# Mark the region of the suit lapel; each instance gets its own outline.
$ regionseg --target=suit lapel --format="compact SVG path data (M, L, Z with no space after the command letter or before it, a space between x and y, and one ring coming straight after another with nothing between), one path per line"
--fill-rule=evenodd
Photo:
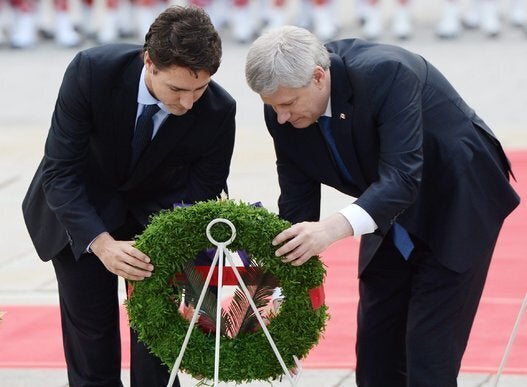
M112 95L113 119L112 126L114 139L115 149L114 153L116 169L115 173L119 176L119 181L126 180L129 161L131 156L131 142L133 134L137 109L137 104L138 86L143 63L141 57L138 55L137 59L131 62L129 66L124 69L122 79L117 88L114 89Z
M357 144L357 137L355 134L358 128L354 127L352 97L353 99L352 87L350 83L343 80L348 80L345 67L340 57L334 54L330 54L331 62L330 72L331 76L331 91L332 129L338 150L356 185L362 189L366 189L366 183L363 176L357 156L356 148Z

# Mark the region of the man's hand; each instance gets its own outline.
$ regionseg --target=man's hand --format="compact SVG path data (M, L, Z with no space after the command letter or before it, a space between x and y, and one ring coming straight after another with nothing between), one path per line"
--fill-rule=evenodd
M139 250L133 247L134 241L116 241L109 233L105 232L96 237L91 246L92 251L101 261L109 271L128 280L139 281L144 279L150 277L154 268L150 262L150 258Z
M304 222L296 224L277 235L272 242L274 246L285 243L275 251L275 255L283 257L282 261L297 266L303 264L313 256L321 253L334 242L345 237L353 235L353 229L345 217L341 213L337 213L322 221L316 222Z

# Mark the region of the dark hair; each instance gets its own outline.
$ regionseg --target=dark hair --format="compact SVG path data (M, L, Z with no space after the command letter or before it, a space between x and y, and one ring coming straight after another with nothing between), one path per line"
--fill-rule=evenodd
M219 67L222 53L221 40L207 13L200 8L196 7L173 6L168 8L157 17L150 27L145 37L145 43L143 47L143 52L147 52L154 65L161 70L175 65L188 68L195 73L202 70L206 71L211 75L215 74Z

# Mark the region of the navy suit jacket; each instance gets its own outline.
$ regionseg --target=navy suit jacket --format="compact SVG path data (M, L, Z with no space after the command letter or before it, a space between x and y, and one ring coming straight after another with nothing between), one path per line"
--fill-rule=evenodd
M56 103L42 161L37 170L22 205L25 221L38 254L44 260L50 260L69 243L76 258L86 251L88 245L100 232L116 230L123 225L130 214L142 225L147 225L150 215L179 202L189 203L216 198L225 190L234 145L236 104L232 97L213 80L203 95L188 113L181 116L170 115L160 129L130 175L127 171L131 152L130 146L136 118L138 86L143 63L139 45L115 44L88 49L79 53L66 70Z
M492 251L504 218L519 204L519 198L509 183L510 165L501 147L490 129L463 100L441 73L423 58L398 47L351 39L331 42L326 45L330 55L332 129L341 155L354 180L350 185L341 176L331 158L324 140L317 126L312 125L304 129L296 129L288 123L279 125L275 113L269 105L264 107L266 123L274 140L280 188L279 209L281 216L293 222L318 220L320 215L320 183L325 184L357 198L356 203L370 214L378 226L378 230L361 238L359 269L361 273L396 220L412 234L424 241L443 264L453 270L461 272Z

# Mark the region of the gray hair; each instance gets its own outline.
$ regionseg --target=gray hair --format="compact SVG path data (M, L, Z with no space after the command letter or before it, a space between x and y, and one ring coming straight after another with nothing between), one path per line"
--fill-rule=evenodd
M252 90L261 95L271 95L280 87L299 88L307 86L312 79L315 67L319 66L326 70L330 65L329 53L324 46L312 33L305 29L292 26L285 26L266 33L254 41L249 49L247 56L245 71L247 83Z

